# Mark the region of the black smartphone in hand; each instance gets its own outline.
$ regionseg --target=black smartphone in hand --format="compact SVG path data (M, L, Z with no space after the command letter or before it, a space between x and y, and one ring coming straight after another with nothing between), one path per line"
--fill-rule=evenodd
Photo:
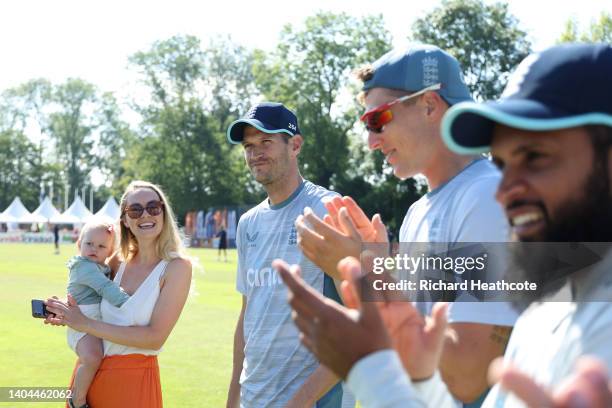
M32 312L32 316L35 318L46 318L50 313L46 308L46 306L42 300L33 299L32 301L31 299Z

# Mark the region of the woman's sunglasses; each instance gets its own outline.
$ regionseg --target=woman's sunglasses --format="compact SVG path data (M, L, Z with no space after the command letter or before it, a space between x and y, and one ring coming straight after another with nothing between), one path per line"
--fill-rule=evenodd
M124 210L124 214L126 214L132 219L137 219L143 216L145 210L149 215L153 216L157 216L161 214L164 208L164 203L160 201L154 200L148 202L144 207L139 204L134 204L129 206Z
M423 94L429 91L433 91L441 89L442 85L443 84L439 83L425 88L415 93L404 96L387 103L381 105L366 112L361 116L360 120L365 123L366 129L370 132L377 133L381 133L385 125L392 121L393 117L393 114L390 108L394 105Z

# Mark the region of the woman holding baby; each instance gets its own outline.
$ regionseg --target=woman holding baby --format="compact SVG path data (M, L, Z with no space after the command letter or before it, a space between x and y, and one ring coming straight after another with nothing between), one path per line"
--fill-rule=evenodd
M110 259L109 265L114 272L114 280L129 297L119 308L103 298L100 305L101 320L92 319L83 314L71 295L66 303L54 298L47 300L47 308L56 317L48 317L45 322L56 325L66 325L74 330L103 339L104 357L87 394L87 403L73 405L80 407L89 405L94 408L127 406L132 407L163 407L157 355L177 322L187 298L191 282L192 266L183 246L172 210L162 190L156 185L141 181L135 181L128 186L121 200L121 208L119 253Z

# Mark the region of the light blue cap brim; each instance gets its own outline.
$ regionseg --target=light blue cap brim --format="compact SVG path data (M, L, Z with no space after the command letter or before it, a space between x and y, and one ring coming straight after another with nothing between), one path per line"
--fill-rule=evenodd
M442 137L449 149L459 154L477 154L489 152L494 124L500 124L519 129L530 131L546 131L564 129L588 125L599 125L612 126L612 115L597 112L574 115L563 113L538 102L527 100L508 100L498 103L485 103L463 102L453 106L446 112L441 124Z
M243 139L244 125L248 125L252 126L260 131L268 134L283 133L287 134L291 137L295 135L286 129L277 129L269 125L265 124L259 120L255 119L238 119L230 124L227 131L227 137L228 141L232 144L241 144Z

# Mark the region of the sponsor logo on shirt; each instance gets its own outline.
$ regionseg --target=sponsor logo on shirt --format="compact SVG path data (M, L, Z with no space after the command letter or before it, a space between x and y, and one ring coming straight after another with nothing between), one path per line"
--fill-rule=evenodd
M261 286L269 287L283 284L282 281L276 270L270 267L266 267L259 270L253 268L249 268L246 275L247 281L248 286L253 287L263 287Z
M432 242L438 242L442 240L439 237L440 232L441 228L441 220L437 217L432 223L429 232L429 241Z
M297 243L297 231L295 227L296 226L292 226L289 234L288 241L288 245L293 246L295 246Z
M255 242L259 234L259 230L258 232L256 232L252 235L247 232L246 233L247 240L248 242L248 246L249 248L253 248L257 246L256 245Z

